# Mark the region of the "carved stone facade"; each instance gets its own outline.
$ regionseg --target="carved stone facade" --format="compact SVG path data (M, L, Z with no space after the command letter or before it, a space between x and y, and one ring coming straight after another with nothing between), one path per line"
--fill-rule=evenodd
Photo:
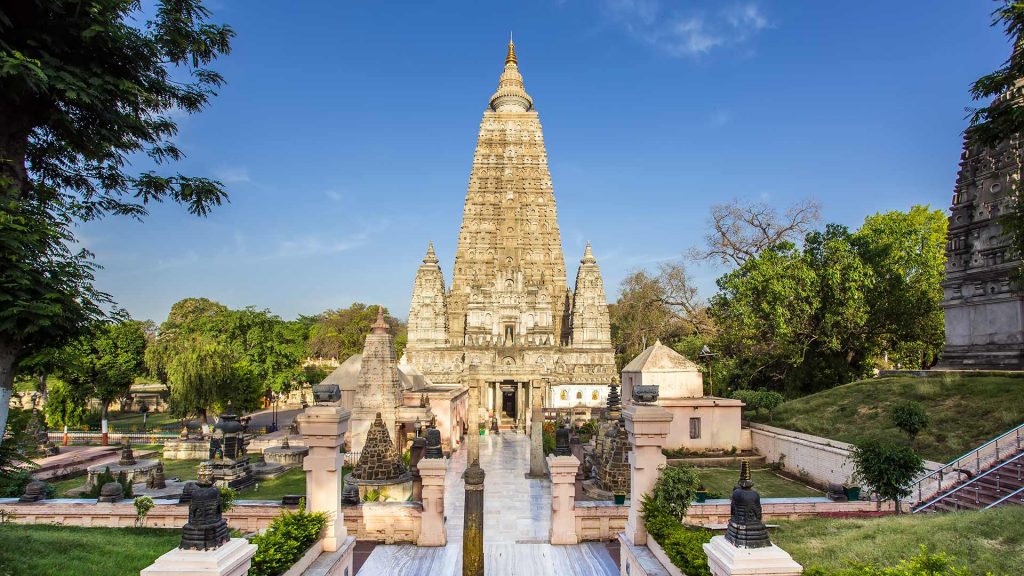
M1024 299L1012 289L1011 276L1021 265L1020 256L1012 252L1008 237L1003 234L998 218L1012 210L1014 189L1019 185L1023 152L1018 138L1003 142L994 149L975 143L967 133L953 196L948 231L946 273L942 306L945 314L946 344L939 367L966 369L1024 369Z
M409 338L404 361L414 365L434 384L462 385L465 370L475 366L475 377L488 383L482 395L482 405L497 417L512 416L518 425L526 422L530 381L544 381L545 405L550 405L550 385L606 385L616 379L608 310L600 271L589 245L582 259L575 292L568 288L555 202L540 121L520 75L514 47L510 41L504 72L481 122L455 259L451 289L445 290L444 277L431 245L417 274L410 311ZM600 406L601 400L591 401L588 393L582 404Z

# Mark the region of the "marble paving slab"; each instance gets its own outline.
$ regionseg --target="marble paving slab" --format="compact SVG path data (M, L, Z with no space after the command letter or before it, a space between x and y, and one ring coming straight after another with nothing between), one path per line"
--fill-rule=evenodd
M480 461L485 472L484 523L485 572L490 576L618 575L619 571L602 543L585 543L574 546L553 546L549 544L551 494L550 481L546 479L526 479L525 474L529 468L529 437L523 434L507 432L498 435L480 437ZM466 466L466 450L459 450L449 463L445 491L445 511L449 545L441 548L422 548L411 545L378 545L359 571L359 576L457 576L461 574L461 554L464 506L464 484L461 478Z

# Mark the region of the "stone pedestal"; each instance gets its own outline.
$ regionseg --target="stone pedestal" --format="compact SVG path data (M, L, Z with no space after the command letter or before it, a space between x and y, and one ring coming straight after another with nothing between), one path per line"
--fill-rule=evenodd
M424 458L418 462L418 468L422 484L422 503L421 528L419 538L417 542L417 546L445 546L447 542L446 528L444 524L444 484L447 468L447 463L444 459Z
M245 576L249 571L252 558L256 552L257 546L249 543L245 538L234 538L218 548L210 550L188 550L176 548L161 556L151 565L140 572L140 576Z
M776 545L758 548L739 548L728 542L724 536L714 536L710 542L703 545L711 572L715 576L799 576L803 571L802 566L794 561L790 555Z
M548 468L550 472L552 496L552 509L550 543L557 545L574 545L578 543L575 527L575 484L579 461L575 456L561 456L549 455L547 459Z
M483 576L485 563L484 558L484 487L485 473L479 464L479 415L480 398L479 394L481 382L473 379L469 391L469 405L470 423L469 427L468 466L463 475L465 486L464 517L463 550L463 576Z
M627 537L636 545L643 545L647 543L647 533L641 511L641 503L643 496L651 492L666 462L662 449L666 442L673 416L667 410L655 405L641 405L633 404L623 410L624 422L632 450L629 455L630 469L630 507L625 532Z
M544 419L542 403L543 402L542 383L535 381L531 383L532 411L530 429L531 439L530 462L530 469L528 477L533 478L541 478L545 476L545 471L544 467L545 457L543 451L543 427Z
M350 412L342 407L333 405L316 405L310 407L302 414L297 417L309 454L303 459L303 468L306 473L306 506L309 511L322 511L328 514L329 519L324 531L323 547L325 552L335 552L344 541L347 534L341 510L341 498L343 455L340 451L348 427Z

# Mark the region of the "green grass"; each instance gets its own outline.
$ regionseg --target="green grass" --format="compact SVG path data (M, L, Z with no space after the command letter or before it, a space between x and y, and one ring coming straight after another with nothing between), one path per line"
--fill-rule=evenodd
M118 430L133 426L137 426L141 432L143 421L143 414L136 412L125 413L117 412L110 414L109 419L110 424L117 427ZM168 412L155 413L149 413L146 417L146 429L149 430L155 427L172 424L178 425L181 421L181 419L172 415Z
M285 494L298 495L305 495L306 489L305 472L300 468L292 468L277 478L266 480L258 481L258 490L254 487L247 488L238 494L238 499L245 500L280 500Z
M181 537L181 530L121 528L86 528L51 525L30 525L0 524L0 576L80 576L86 574L101 574L105 576L136 576L159 557L179 544Z
M859 381L784 403L775 412L773 422L765 415L749 414L752 420L780 427L850 443L869 438L906 437L891 421L889 410L894 403L903 400L915 400L924 406L930 418L930 427L918 436L914 447L925 459L947 462L1008 430L1024 422L1024 377L986 375L976 376L946 374L927 378L893 377Z
M823 493L800 483L777 475L769 469L753 469L751 473L755 488L763 498L790 497L805 497L822 496ZM727 499L738 482L739 472L738 468L697 468L701 481L709 491L717 492Z
M835 519L815 518L779 522L780 528L771 532L772 541L788 552L805 567L817 566L828 569L842 568L854 561L873 563L880 565L893 565L918 553L920 545L926 545L931 552L945 552L970 569L971 574L982 575L989 571L998 576L1017 576L1024 573L1024 507L1007 506L1002 508L979 512L971 512L890 516L870 519Z

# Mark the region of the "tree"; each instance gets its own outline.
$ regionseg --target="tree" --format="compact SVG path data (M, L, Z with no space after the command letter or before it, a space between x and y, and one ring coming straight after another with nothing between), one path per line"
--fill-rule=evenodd
M756 257L764 250L785 242L796 242L820 220L820 204L813 200L806 200L792 204L781 216L773 206L765 202L745 202L735 199L726 203L713 205L708 223L711 230L705 235L705 249L694 248L690 251L691 257L700 260L716 260L724 264L739 267L750 259Z
M670 466L663 469L655 484L651 498L656 505L662 507L678 520L682 519L696 495L697 490L701 485L700 478L695 468L688 465Z
M929 423L929 418L924 408L920 403L910 400L907 400L896 403L891 410L890 415L894 424L910 437L911 441L915 440L917 435L928 427Z
M199 333L189 335L178 342L165 368L170 390L170 404L175 413L185 416L190 415L199 415L204 424L209 424L208 411L219 403L226 404L238 396L234 393L239 381L235 365L236 359L229 348L208 335Z
M102 429L106 443L108 408L113 401L126 397L136 377L143 372L146 346L146 338L142 323L126 319L117 322L96 324L92 333L71 344L67 353L68 363L61 369L60 377L71 387L77 389L75 395L79 397L85 396L98 398L101 405Z
M324 358L333 358L342 363L350 356L362 353L365 338L377 317L377 305L370 306L357 302L345 309L329 310L317 315L315 324L310 328L308 346L310 356ZM395 337L396 355L401 356L407 338L406 325L388 314L385 308L385 320L389 326L391 334Z
M914 481L924 470L923 460L909 446L871 439L860 442L855 445L850 457L855 467L855 476L873 490L882 501L893 501L899 514L901 499L911 494L911 487Z
M142 218L149 203L169 200L185 205L192 214L204 215L227 198L219 181L149 170L135 173L128 168L143 153L158 167L179 160L183 153L172 142L178 128L170 112L196 113L204 108L224 79L207 66L228 51L233 32L229 27L207 23L209 13L199 0L159 0L151 19L143 21L143 5L137 0L50 0L4 3L0 10L0 213L0 355L0 430L6 421L17 361L44 347L60 347L84 333L103 315L101 306L110 298L94 287L91 253L74 250L73 224L113 214Z

